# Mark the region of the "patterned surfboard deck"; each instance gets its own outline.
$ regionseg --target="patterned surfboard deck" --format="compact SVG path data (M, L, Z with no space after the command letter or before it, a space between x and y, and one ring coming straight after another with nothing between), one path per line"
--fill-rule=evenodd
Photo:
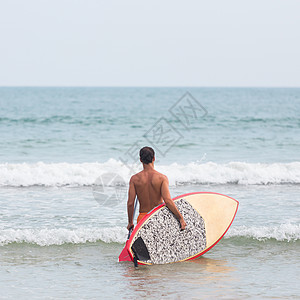
M197 211L184 199L181 199L174 202L180 212L183 216L187 225L185 230L181 231L180 228L180 224L176 218L168 208L164 207L161 209L153 216L149 220L139 231L134 237L132 247L138 260L148 264L162 264L180 261L197 254L198 253L206 248L206 241L205 224L203 219Z

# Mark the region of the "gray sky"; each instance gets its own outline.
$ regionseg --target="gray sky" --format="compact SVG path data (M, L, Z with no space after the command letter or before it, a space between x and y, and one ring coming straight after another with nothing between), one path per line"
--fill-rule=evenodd
M300 1L284 0L257 0L245 1L239 0L201 1L153 0L149 1L135 0L50 0L0 0L0 86L20 85L25 86L186 86L300 86Z

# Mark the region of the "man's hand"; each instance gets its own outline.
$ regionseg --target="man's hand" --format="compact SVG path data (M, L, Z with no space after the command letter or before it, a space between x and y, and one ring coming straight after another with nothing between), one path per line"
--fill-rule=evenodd
M128 223L127 229L130 230L132 228L133 229L134 228L134 224L132 223Z
M186 228L186 224L183 218L180 220L181 230L184 230Z

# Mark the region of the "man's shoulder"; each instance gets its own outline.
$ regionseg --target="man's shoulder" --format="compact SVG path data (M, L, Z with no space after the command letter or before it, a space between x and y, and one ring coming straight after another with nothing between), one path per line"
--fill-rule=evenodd
M167 176L162 173L159 172L155 170L155 175L159 177L159 178L163 180L168 179Z
M137 173L133 175L132 175L130 180L133 181L137 180L141 175L142 171Z

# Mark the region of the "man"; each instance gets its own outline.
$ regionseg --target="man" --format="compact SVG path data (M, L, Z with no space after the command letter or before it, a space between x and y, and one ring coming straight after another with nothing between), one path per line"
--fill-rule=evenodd
M140 206L140 213L137 220L138 223L150 210L163 203L164 199L165 204L180 222L181 230L185 230L186 223L171 198L169 190L169 182L167 176L164 175L154 170L155 153L151 147L143 147L140 151L140 160L143 165L143 171L140 172L132 176L129 183L129 187L127 207L128 213L128 223L127 230L134 227L133 221L134 203L136 196L138 198Z

